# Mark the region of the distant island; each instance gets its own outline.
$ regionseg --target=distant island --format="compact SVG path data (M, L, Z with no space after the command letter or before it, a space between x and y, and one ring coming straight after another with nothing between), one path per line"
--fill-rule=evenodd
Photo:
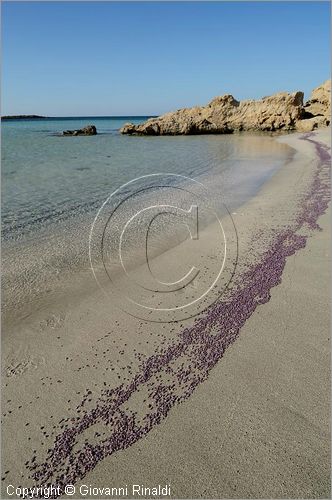
M9 115L7 116L3 116L2 115L1 120L6 120L29 119L47 119L48 117L36 115Z

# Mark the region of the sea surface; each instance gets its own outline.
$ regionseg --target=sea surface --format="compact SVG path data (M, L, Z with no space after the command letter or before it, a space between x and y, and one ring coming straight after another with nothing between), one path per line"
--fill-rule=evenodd
M260 187L293 155L290 147L277 143L273 137L257 135L222 135L159 137L135 137L121 135L118 130L126 122L140 123L148 117L96 117L56 118L37 120L11 120L2 122L2 225L5 301L18 303L35 288L41 290L40 281L45 283L63 268L72 269L87 262L89 231L99 209L110 194L136 177L160 173L176 174L194 179L206 185L212 198L226 206L230 213L255 194ZM63 130L80 128L88 124L95 124L98 132L97 136L81 137L65 137L60 135Z

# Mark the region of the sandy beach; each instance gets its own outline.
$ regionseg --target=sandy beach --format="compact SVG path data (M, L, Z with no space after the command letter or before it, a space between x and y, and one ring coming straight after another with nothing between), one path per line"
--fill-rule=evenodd
M89 500L194 499L326 499L331 497L331 48L331 2L226 1L45 2L2 1L1 171L1 499L85 499Z
M257 195L223 221L229 235L233 221L238 241L229 239L230 255L237 253L237 266L225 268L222 297L196 317L173 323L148 322L129 315L107 301L87 268L80 279L80 288L75 295L69 286L46 306L19 320L3 325L2 352L2 381L3 463L2 498L7 498L10 484L10 498L19 498L17 487L59 487L54 497L65 496L65 485L75 485L75 495L67 498L92 498L90 487L98 488L96 497L104 498L103 487L128 488L117 497L140 498L132 489L135 484L149 488L170 486L165 496L172 498L328 498L330 494L330 338L329 309L330 293L329 166L330 129L308 133L285 135L275 139L294 148L294 156L260 190ZM152 265L160 272L195 258L190 241L185 242L155 257ZM202 232L202 250L217 231L213 223ZM155 495L148 492L140 497L163 496L160 491ZM133 271L138 278L143 271L139 268Z

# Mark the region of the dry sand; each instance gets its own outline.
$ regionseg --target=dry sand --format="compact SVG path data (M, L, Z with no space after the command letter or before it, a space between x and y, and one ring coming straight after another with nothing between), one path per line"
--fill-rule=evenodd
M2 338L3 422L3 498L7 498L6 485L23 486L76 484L75 498L81 498L80 485L127 487L130 499L132 483L150 486L171 484L171 498L328 498L330 494L330 429L329 256L330 235L326 207L326 149L316 147L329 142L329 129L302 138L297 133L280 139L297 150L293 160L278 171L256 196L232 215L237 232L239 245L238 264L234 278L221 300L196 319L170 324L144 322L124 313L105 300L97 285L89 285L89 292L77 298L72 296L53 298L48 308L36 311L22 321L9 325ZM182 262L194 256L189 242L155 258L154 264L160 271L170 268L180 252ZM215 233L217 227L210 225L202 236L202 252ZM322 232L313 225L317 216Z

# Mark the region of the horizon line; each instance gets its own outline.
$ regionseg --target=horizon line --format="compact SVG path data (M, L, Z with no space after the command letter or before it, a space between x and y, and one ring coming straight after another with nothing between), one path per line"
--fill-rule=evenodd
M7 115L1 115L1 119L6 118L14 118L12 119L18 118L27 119L32 118L36 119L65 118L124 118L129 117L133 118L150 117L157 117L161 114L143 114L135 115L131 114L117 115L65 115L51 116L31 114L23 114L19 115L15 114L11 115L5 114Z

